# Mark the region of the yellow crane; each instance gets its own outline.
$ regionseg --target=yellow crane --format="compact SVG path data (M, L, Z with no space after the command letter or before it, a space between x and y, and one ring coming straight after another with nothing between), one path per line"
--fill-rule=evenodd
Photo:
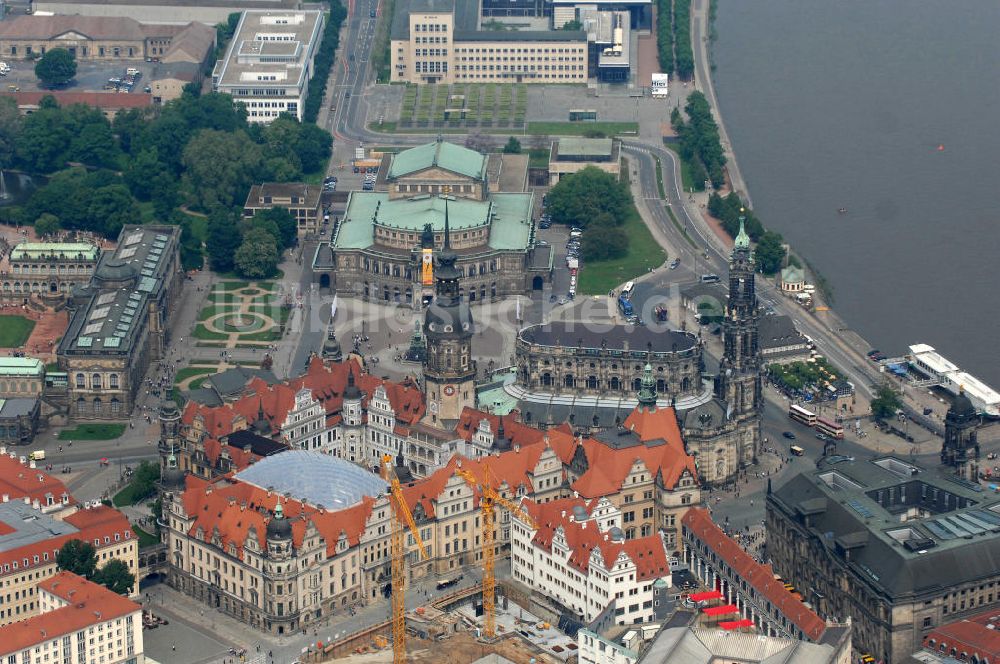
M485 623L484 632L489 639L496 635L495 603L495 557L494 508L501 507L528 524L533 528L537 528L532 518L517 505L498 493L490 481L488 467L483 464L483 481L479 481L469 470L459 467L454 471L472 487L479 490L483 549L483 604Z
M385 454L381 460L381 477L389 483L391 512L391 558L393 664L403 664L406 660L405 594L405 567L404 522L412 535L424 560L429 556L403 495L401 484L395 472L392 457Z

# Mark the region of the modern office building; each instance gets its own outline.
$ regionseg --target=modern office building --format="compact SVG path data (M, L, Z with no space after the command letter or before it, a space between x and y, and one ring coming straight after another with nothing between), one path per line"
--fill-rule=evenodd
M792 583L822 618L852 619L855 651L890 664L904 663L934 629L945 623L969 618L1000 602L1000 496L954 473L952 467L929 468L892 455L866 459L834 455L820 458L815 469L802 471L767 496L767 549L775 571Z
M479 3L474 0L397 0L391 30L391 81L421 84L480 83L585 83L588 78L588 45L586 32L580 31L552 30L481 30Z
M554 186L562 177L578 172L590 165L618 178L620 171L620 140L613 138L587 138L565 137L552 142L549 160L549 185Z
M68 571L63 571L38 584L39 614L0 628L0 658L6 664L23 664L67 662L118 664L140 664L144 663L141 605Z
M142 225L123 227L115 252L103 254L89 284L78 286L72 291L70 324L57 349L58 366L69 375L69 413L71 419L123 419L129 416L150 362L161 359L170 334L169 317L178 299L182 275L178 250L180 230L177 226Z
M216 64L213 74L213 87L215 91L231 95L235 102L245 104L249 122L269 123L284 112L302 121L309 80L314 72L314 59L319 46L323 30L324 16L320 10L275 10L245 10L225 54Z

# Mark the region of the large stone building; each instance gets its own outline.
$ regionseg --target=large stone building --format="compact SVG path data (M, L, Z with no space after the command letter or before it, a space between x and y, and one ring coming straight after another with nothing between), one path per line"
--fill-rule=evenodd
M169 317L180 295L181 270L178 249L180 230L177 226L124 226L115 252L103 255L89 284L75 287L71 299L72 315L68 329L58 345L57 356L60 369L69 375L69 414L72 419L123 419L129 416L150 362L161 358L169 338Z
M24 242L12 247L6 259L6 269L3 275L2 290L4 301L22 304L32 294L47 296L54 295L61 299L68 298L74 286L89 283L102 251L98 246L86 242L70 243Z
M213 73L213 87L215 91L231 95L234 101L245 105L250 123L269 123L283 113L287 113L301 121L304 116L304 108L309 82L314 72L314 61L323 34L324 14L319 10L262 10L244 10L225 55L216 63Z
M672 406L676 410L686 450L697 459L699 479L706 484L725 484L756 459L763 410L761 349L758 337L759 314L754 285L754 261L747 234L740 232L731 256L729 293L721 330L725 343L719 370L712 383L704 382L703 346L697 336L653 323L647 326L603 326L596 332L592 324L576 321L553 321L543 326L529 326L519 333L516 344L517 379L502 386L505 393L515 401L525 423L548 427L568 421L576 429L593 432L619 428L637 400L628 394L638 390L647 367L652 373L654 398L661 407Z
M137 664L144 662L142 606L72 572L62 571L38 585L39 614L22 621L0 628L0 659L7 664L29 664L43 662L79 662Z
M588 43L586 32L562 30L490 31L480 30L479 3L469 0L402 0L395 8L391 30L391 81L424 84L511 82L540 83L585 83L588 78Z
M980 485L955 476L950 468L927 468L891 455L865 460L832 454L821 459L814 470L803 471L767 495L767 549L775 571L791 582L822 618L852 619L855 650L890 664L905 662L911 653L920 648L927 634L941 624L974 615L1000 602L1000 496L985 492Z
M171 59L178 57L203 65L215 46L215 30L201 22L156 24L142 23L130 17L100 17L73 15L29 15L16 17L0 22L0 55L13 59L28 59L39 56L54 48L66 49L78 60L130 60Z
M552 247L536 245L532 215L534 204L533 194L516 191L493 191L487 156L440 140L395 154L387 173L387 192L350 192L344 217L337 222L331 240L320 244L312 262L317 285L368 300L401 303L419 307L433 298L433 254L443 248L446 202L450 210L451 244L456 256L455 265L464 277L459 292L469 302L491 300L542 288L552 275Z

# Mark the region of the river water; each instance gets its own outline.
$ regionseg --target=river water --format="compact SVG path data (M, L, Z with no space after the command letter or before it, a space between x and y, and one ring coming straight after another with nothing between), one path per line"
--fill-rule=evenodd
M831 283L836 310L852 328L889 355L903 354L911 343L929 343L964 369L1000 389L998 261L1000 254L1000 197L997 186L1000 139L1000 3L993 0L718 0L713 78L721 112L757 213L766 225L777 230Z

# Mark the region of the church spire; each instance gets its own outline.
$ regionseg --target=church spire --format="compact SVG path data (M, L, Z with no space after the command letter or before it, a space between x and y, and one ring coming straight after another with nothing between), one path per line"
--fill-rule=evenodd
M745 230L745 208L741 207L740 209L739 226L739 231L735 239L734 248L738 250L743 249L750 249L750 239Z
M644 368L643 375L641 379L641 387L638 393L638 407L640 411L645 410L652 413L656 408L656 399L655 381L653 377L651 364L647 363Z

